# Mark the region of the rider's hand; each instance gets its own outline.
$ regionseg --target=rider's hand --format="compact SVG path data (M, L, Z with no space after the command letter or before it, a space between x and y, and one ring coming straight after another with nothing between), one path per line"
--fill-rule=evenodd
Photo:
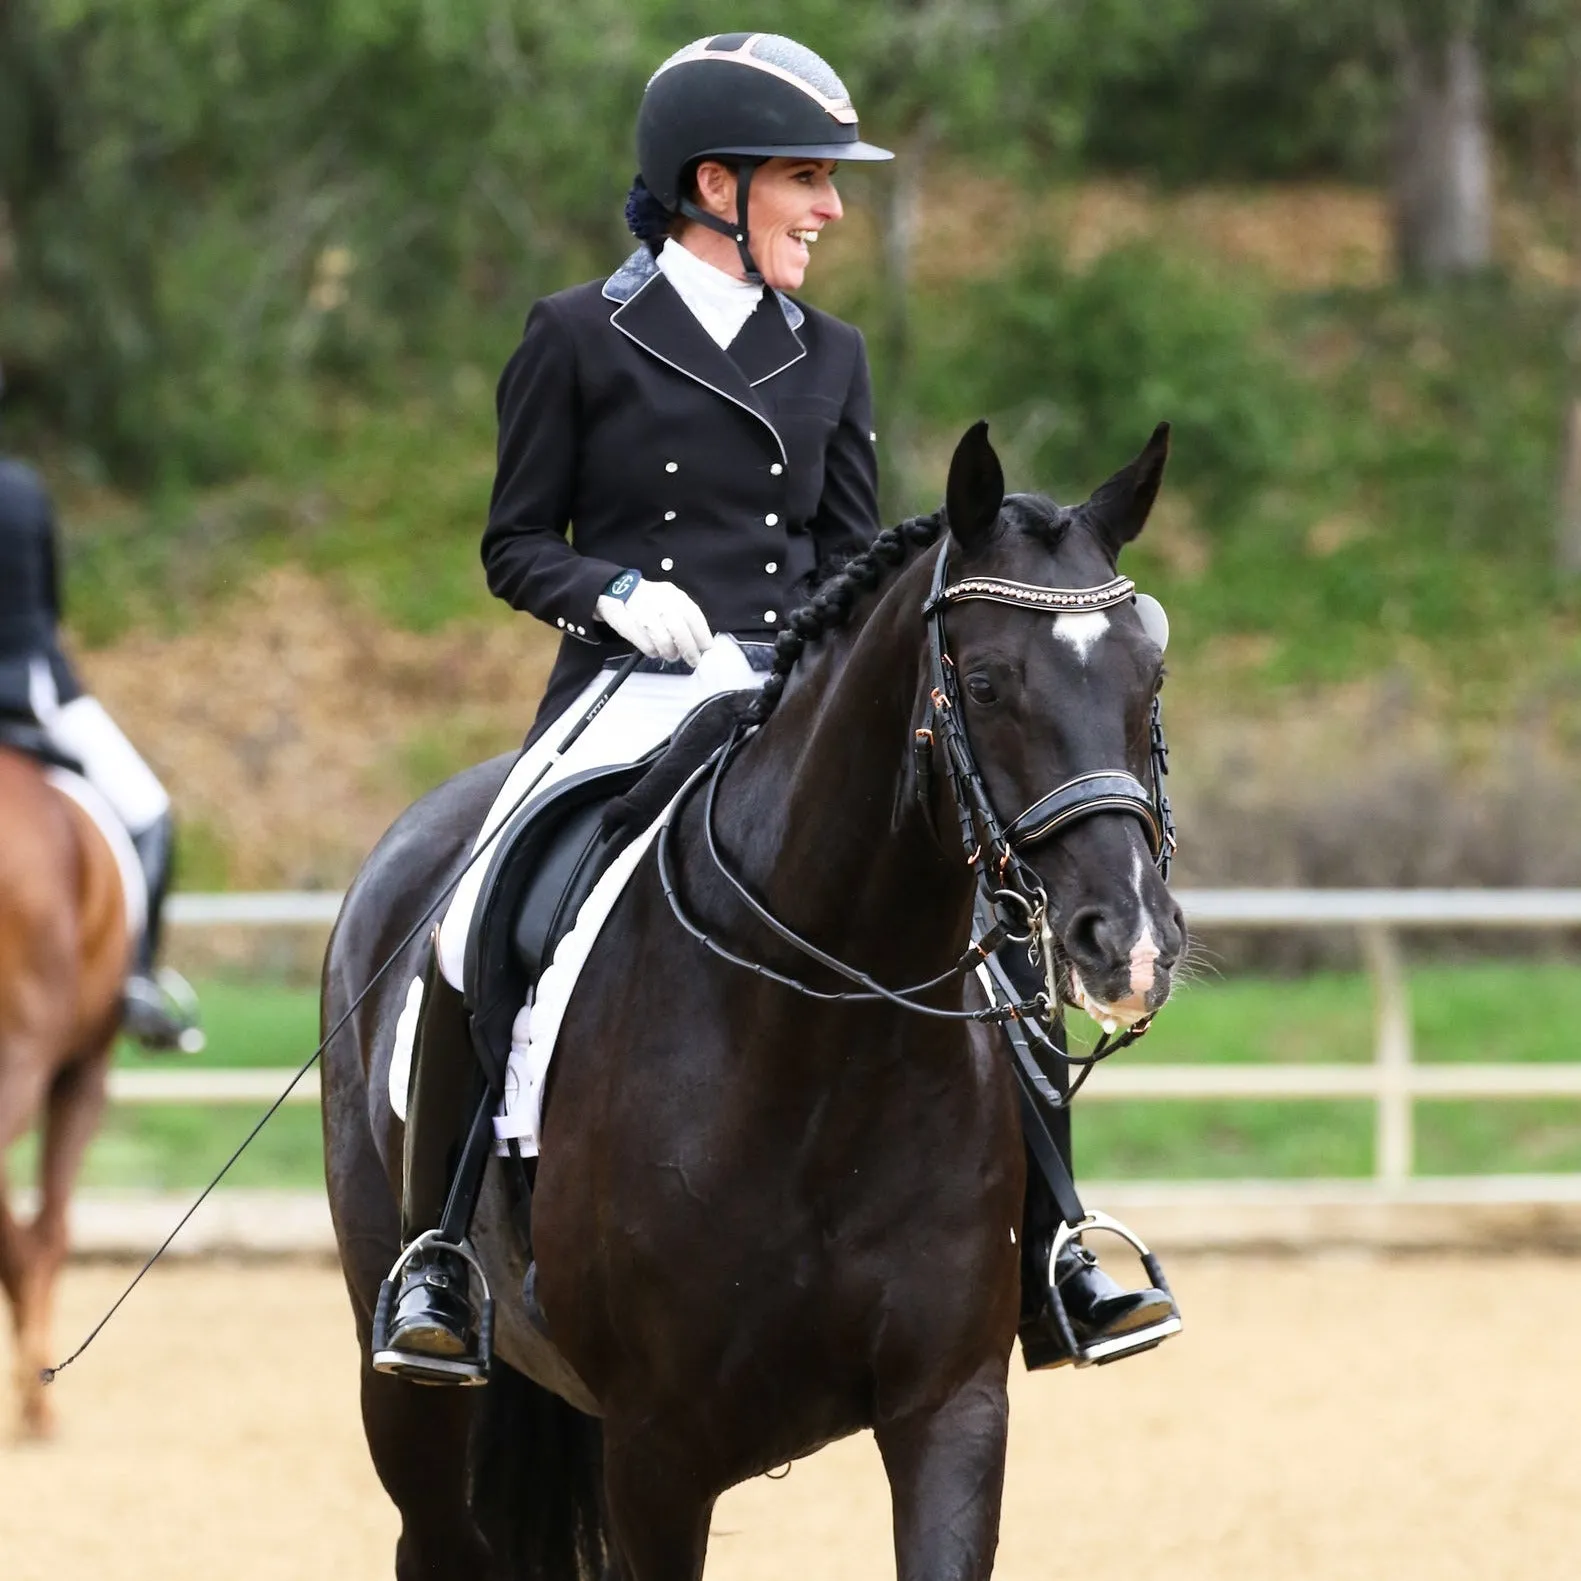
M704 615L692 598L671 582L652 582L643 577L624 600L609 594L600 595L595 607L596 617L646 657L685 662L690 667L696 667L702 652L711 646L714 639Z

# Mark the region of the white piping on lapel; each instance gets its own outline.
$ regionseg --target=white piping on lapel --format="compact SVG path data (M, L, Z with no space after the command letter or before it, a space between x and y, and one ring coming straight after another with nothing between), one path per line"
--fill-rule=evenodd
M797 355L758 379L750 381L750 387L755 389L803 359L808 355L805 344L801 342L794 326L790 326L787 318L788 326L800 349ZM780 298L781 306L785 306L785 299Z
M663 278L655 266L649 279L643 282L611 315L611 325L650 355L740 408L764 424L774 438L783 464L788 465L789 460L783 440L774 425L762 411L713 384L698 374L662 355L619 323L621 314L656 281ZM612 276L605 286L603 294L609 298L609 288L616 278Z

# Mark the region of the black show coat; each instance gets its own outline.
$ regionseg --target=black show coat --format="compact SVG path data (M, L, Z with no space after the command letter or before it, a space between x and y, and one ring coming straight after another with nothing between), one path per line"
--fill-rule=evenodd
M609 279L572 288L538 301L500 381L498 465L482 556L492 592L565 633L539 714L540 728L566 707L606 659L631 650L594 616L596 600L624 568L679 586L696 600L714 631L771 642L788 612L805 599L821 563L862 550L877 529L876 466L869 373L861 333L836 318L769 290L728 351L717 346L643 248Z

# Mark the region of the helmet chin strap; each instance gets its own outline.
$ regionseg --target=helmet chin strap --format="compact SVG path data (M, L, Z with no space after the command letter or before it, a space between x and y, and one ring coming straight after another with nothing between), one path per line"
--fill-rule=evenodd
M736 168L736 221L732 223L703 209L684 196L679 203L679 211L688 218L720 234L730 237L736 244L747 284L764 285L765 281L752 255L747 219L749 212L749 196L753 175L760 161L743 159Z

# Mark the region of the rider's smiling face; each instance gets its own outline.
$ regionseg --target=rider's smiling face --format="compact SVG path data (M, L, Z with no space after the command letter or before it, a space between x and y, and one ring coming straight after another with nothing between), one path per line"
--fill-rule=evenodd
M770 158L753 173L749 198L750 250L768 286L792 292L800 288L809 265L811 250L825 226L843 216L843 207L833 180L837 164L831 160ZM735 218L736 173L717 161L705 161L696 171L699 206L730 221ZM695 224L684 232L683 243L711 264L739 277L744 273L739 255L732 240Z

